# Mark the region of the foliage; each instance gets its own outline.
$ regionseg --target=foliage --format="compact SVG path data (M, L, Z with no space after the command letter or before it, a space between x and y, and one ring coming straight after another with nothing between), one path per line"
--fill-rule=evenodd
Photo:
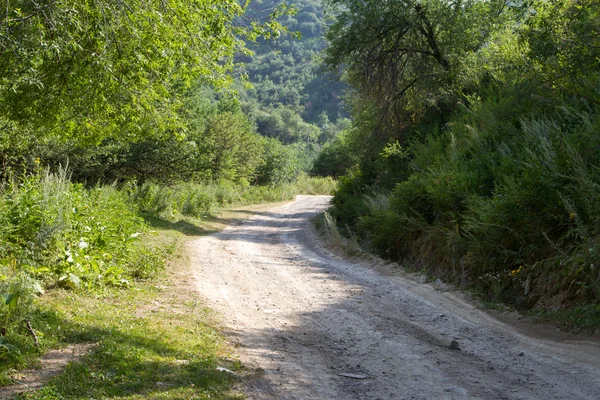
M239 179L252 180L255 175L255 171L262 159L262 147L260 137L256 135L246 118L241 114L235 114L226 112L218 115L209 122L209 126L200 143L197 143L199 153L211 154L205 161L210 169L212 179L239 180Z
M233 111L220 111L221 103L204 105L201 110L194 109L195 116L191 121L188 132L184 138L178 138L168 134L153 134L135 141L107 138L97 146L87 146L77 142L63 143L54 142L35 148L42 163L57 166L68 161L73 171L73 180L89 184L117 182L121 183L131 180L142 182L149 180L170 184L185 181L208 181L221 179L254 182L268 158L266 154L264 138L257 134L249 119L234 107Z
M6 10L7 29L1 32L6 51L0 59L8 73L0 88L6 92L0 105L6 110L0 120L0 180L12 174L31 173L40 164L55 169L67 163L71 166L73 179L89 186L116 182L153 180L168 184L186 181L207 182L220 179L266 184L276 184L295 179L301 171L307 171L322 143L332 140L348 121L330 122L327 112L315 117L315 124L306 122L298 108L276 102L259 105L245 97L243 86L240 97L227 90L214 91L233 79L234 55L250 57L246 45L260 52L273 44L265 39L277 39L277 33L287 31L274 19L278 17L295 26L296 19L322 18L321 7L309 1L296 17L283 5L246 2L247 9L237 3L204 0L190 4L174 1L153 8L150 3L138 2L128 5L97 2L91 5L58 3L44 6L29 5L29 11L12 1ZM34 21L66 25L56 36L52 27L35 25ZM261 139L258 133L279 140L290 147L283 147ZM320 30L306 40L320 39L310 55L323 45ZM300 70L311 56L303 53L298 60L305 60L293 68ZM187 31L195 23L203 26L197 35ZM282 36L279 43L293 43L291 36ZM128 22L127 8L137 12ZM35 49L41 43L49 47L40 52ZM17 55L7 53L18 48L23 51ZM186 14L180 20L171 14ZM155 22L162 14L164 21Z
M340 97L344 87L337 79L320 68L318 61L319 54L325 47L324 33L327 23L320 0L299 0L292 3L297 13L282 17L280 22L297 35L282 36L271 42L260 40L249 45L253 55L241 57L251 88L244 89L240 87L243 102L257 108L258 113L284 107L302 118L306 123L316 124L323 113L332 121L336 122L339 115L345 115L341 108ZM268 17L269 10L278 5L281 1L273 0L255 0L249 4L248 15L261 21ZM266 134L259 128L261 134Z
M133 244L145 229L143 222L126 202L122 194L115 187L107 186L85 189L80 185L71 183L65 168L55 174L45 171L15 180L4 188L0 202L0 219L2 226L0 233L0 261L5 269L4 274L18 274L23 271L46 286L58 285L68 287L90 287L107 284L120 286L126 284L130 278L144 276L152 272L153 262L149 265L139 264L142 249Z
M35 124L37 135L56 135L61 138L76 137L94 141L115 135L142 136L150 130L171 131L183 128L178 114L182 91L197 79L216 85L226 83L234 66L233 55L245 51L245 40L263 36L277 35L284 28L272 18L261 24L255 22L241 25L236 22L246 10L236 0L218 1L211 0L185 1L131 1L126 3L102 0L93 2L81 1L57 1L40 3L20 0L3 2L0 35L0 113L10 121ZM274 14L279 14L284 10L276 9Z
M19 395L22 399L93 398L114 397L132 399L149 396L171 399L191 398L233 400L241 397L231 393L232 379L226 374L215 370L218 365L236 371L242 367L238 362L229 360L229 348L214 325L211 313L192 293L166 281L161 277L160 281L154 279L137 283L129 289L108 288L100 293L85 293L62 290L57 290L47 294L36 303L36 311L30 315L32 324L38 330L40 349L34 348L31 336L23 329L19 330L22 351L19 359L2 359L0 366L0 383L5 384L18 375L13 368L25 365L31 367L37 364L26 355L35 355L50 348L59 348L78 343L97 343L79 362L70 363L62 373L38 391ZM160 236L168 236L164 231Z
M544 76L544 80L553 86L578 97L578 101L585 101L590 105L600 103L600 95L598 83L598 71L600 56L600 5L592 0L564 0L560 1L543 2L539 1L535 3L535 13L531 13L527 19L523 31L523 36L531 49L529 54L537 72Z
M250 185L242 183L236 184L230 181L222 180L216 183L206 184L184 183L173 186L166 186L148 182L128 189L131 200L143 211L168 221L177 221L184 217L189 217L201 219L216 215L219 208L238 205L290 200L299 194L331 194L335 188L336 182L330 178L313 178L302 175L292 182L281 182L277 185L267 186Z
M314 162L311 172L316 175L321 176L330 176L336 178L345 174L357 163L356 156L351 152L349 140L350 133L346 131L340 134L331 142L324 145Z
M343 68L346 79L366 100L377 104L380 118L401 131L412 115L413 119L430 107L440 107L440 103L451 100L458 74L467 55L479 49L486 41L489 35L489 25L494 22L496 2L463 1L451 2L434 0L422 1L389 1L385 2L354 0L333 0L328 2L336 20L326 34L330 44L326 51L325 62L333 69Z
M46 289L60 287L75 290L97 290L107 287L126 287L135 280L149 278L162 266L162 253L137 242L146 228L141 218L136 215L136 210L127 204L126 197L113 186L99 186L89 189L70 182L68 171L64 168L54 174L46 170L40 170L35 174L12 179L1 189L0 196L0 292L2 300L0 304L0 360L22 367L35 356L37 344L31 342L30 331L41 327L23 329L24 321L37 318L39 311L38 296L42 295ZM45 332L38 330L38 334L41 338Z
M261 185L266 185L275 186L295 181L305 166L303 164L302 150L302 146L286 146L282 144L278 140L265 137L263 141L264 153L263 161L258 169L256 182Z
M334 198L331 213L342 227L349 226L380 255L411 262L457 283L470 287L486 298L503 301L521 308L595 307L599 302L600 275L597 268L598 220L599 148L598 45L598 3L585 0L536 1L497 8L493 3L460 3L465 13L453 18L456 3L390 1L378 9L368 2L333 1L339 7L336 21L328 33L332 44L327 53L329 65L342 68L357 94L353 101L354 126L319 156L317 166L346 171ZM427 37L427 23L424 16L431 22L442 61ZM387 104L393 98L397 113ZM465 32L460 35L452 34L454 28Z

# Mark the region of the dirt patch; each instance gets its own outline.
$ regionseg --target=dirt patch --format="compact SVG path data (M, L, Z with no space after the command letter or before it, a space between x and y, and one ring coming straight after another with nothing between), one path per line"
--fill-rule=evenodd
M62 372L70 362L76 362L82 357L89 353L97 347L97 343L86 343L84 344L76 344L70 345L64 348L50 351L39 359L40 368L22 371L18 379L18 383L6 387L0 388L0 398L10 398L20 393L38 390L52 378Z

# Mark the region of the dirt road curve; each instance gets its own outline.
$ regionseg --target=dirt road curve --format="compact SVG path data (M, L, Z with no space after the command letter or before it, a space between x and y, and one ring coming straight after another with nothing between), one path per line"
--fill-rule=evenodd
M299 196L296 201L268 212L257 213L255 217L220 233L191 242L189 249L196 275L198 289L209 305L220 312L232 339L239 342L238 354L245 365L265 370L245 386L249 399L600 399L600 345L596 342L549 341L526 336L480 311L451 292L441 292L402 276L386 276L366 266L347 262L322 250L310 230L308 220L326 207L330 198L323 196ZM460 350L449 349L451 342L456 340Z

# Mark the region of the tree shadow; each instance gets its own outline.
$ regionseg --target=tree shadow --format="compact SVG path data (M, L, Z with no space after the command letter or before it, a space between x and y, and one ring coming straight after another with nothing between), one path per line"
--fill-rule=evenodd
M211 350L207 351L200 342L188 348L175 345L177 338L162 336L131 333L126 327L121 328L117 320L114 327L101 326L104 321L85 323L76 323L53 312L40 312L39 318L52 326L59 327L60 332L56 332L64 343L99 343L98 347L78 361L70 364L63 373L55 377L38 392L16 395L14 399L49 398L118 398L130 396L140 396L152 398L215 398L225 400L240 400L239 396L230 393L229 389L232 382L238 379L230 373L217 370L218 366L235 369L236 365L231 361L219 358Z

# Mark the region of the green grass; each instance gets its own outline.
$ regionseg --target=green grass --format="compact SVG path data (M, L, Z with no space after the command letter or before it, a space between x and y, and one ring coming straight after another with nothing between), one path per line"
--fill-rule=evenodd
M304 194L311 195L327 195L332 194L338 183L331 178L313 177L302 175L296 181L275 186L254 186L242 185L227 181L214 182L209 184L191 183L183 183L171 186L166 186L150 182L139 185L130 185L124 190L129 193L131 201L137 205L146 215L167 221L179 221L186 218L206 219L215 216L223 207L227 207L292 200L296 195Z
M158 398L239 399L243 397L231 393L229 389L232 379L228 374L215 370L218 365L234 370L239 369L240 365L232 359L227 345L215 326L214 317L192 292L180 292L173 281L159 286L156 281L142 284L128 290L112 289L101 295L79 295L60 290L51 294L47 304L55 310L48 315L60 330L63 342L97 342L99 347L79 362L71 364L65 371L39 392L20 396L28 399L73 398L81 399L104 398L133 399L138 398Z
M95 292L76 291L57 288L49 291L40 300L33 317L38 331L49 332L41 340L43 350L62 347L72 343L98 343L98 347L78 362L70 364L63 373L53 379L42 389L36 392L18 395L17 399L132 399L145 398L168 399L241 399L246 398L233 389L240 378L215 370L218 366L242 373L243 367L232 354L232 350L220 332L217 316L203 305L196 292L188 272L189 262L182 250L184 242L192 237L213 233L278 204L263 204L221 210L213 217L205 221L189 218L172 223L149 216L146 221L155 232L146 236L147 246L168 249L171 259L165 271L147 280L138 281L126 288L107 287ZM20 367L35 365L33 353Z

